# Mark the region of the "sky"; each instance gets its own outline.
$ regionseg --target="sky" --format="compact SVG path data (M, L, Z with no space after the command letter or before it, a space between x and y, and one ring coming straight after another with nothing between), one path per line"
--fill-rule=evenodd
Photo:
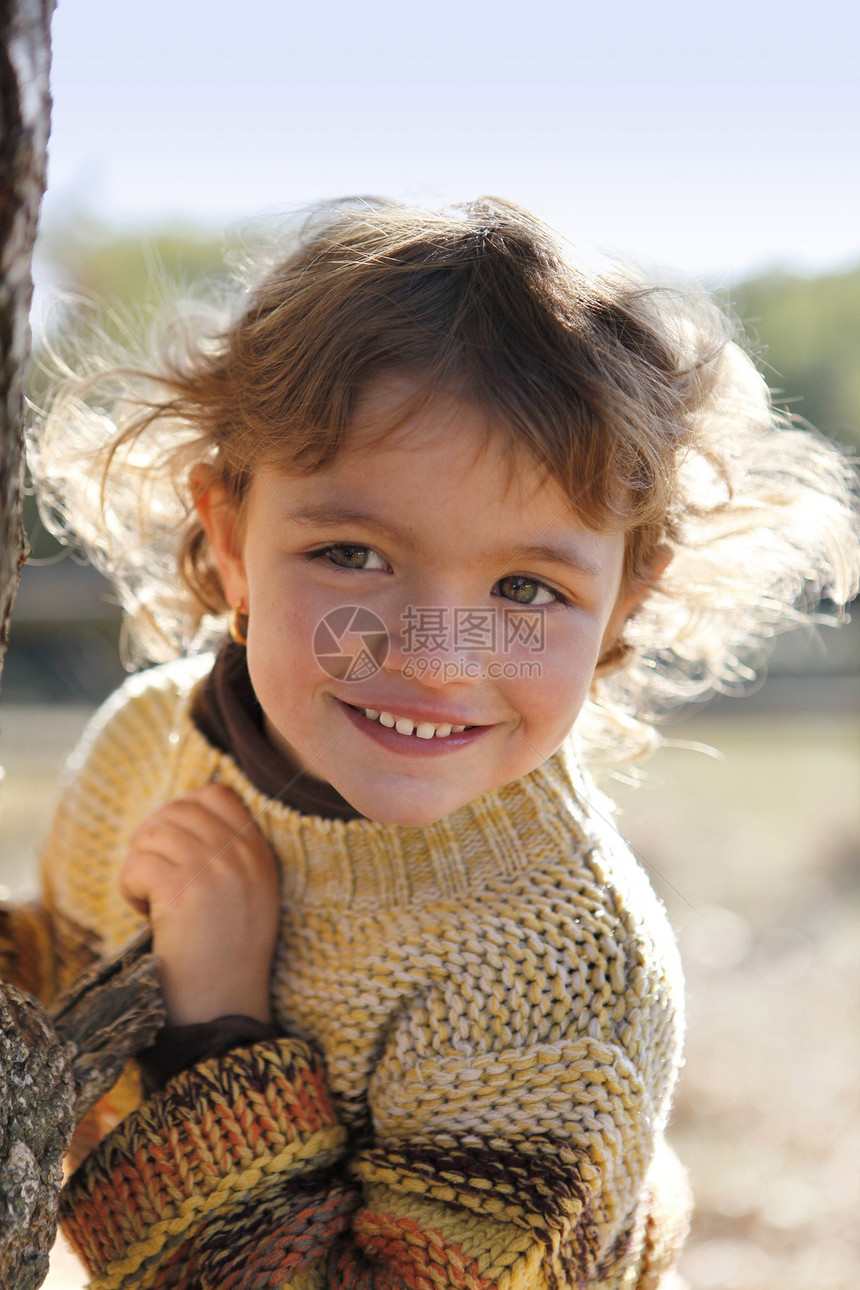
M803 272L836 269L860 262L860 18L843 0L701 3L462 0L303 4L258 0L146 0L60 0L53 21L53 119L44 220L57 222L76 210L131 229L181 220L220 229L331 197L368 192L434 206L494 193L531 209L572 240L662 271L701 276L714 287L775 266Z

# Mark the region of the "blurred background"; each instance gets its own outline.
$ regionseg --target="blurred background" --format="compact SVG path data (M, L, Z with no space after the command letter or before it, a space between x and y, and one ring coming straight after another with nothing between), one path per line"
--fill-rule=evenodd
M860 448L860 95L856 12L826 0L813 9L729 1L719 6L460 3L282 6L272 0L121 6L106 0L62 0L54 17L53 116L49 177L36 265L35 348L61 336L69 316L56 302L71 295L93 300L108 331L117 313L144 318L166 281L223 275L224 254L263 223L320 198L372 192L428 205L496 193L532 209L570 239L637 263L657 274L701 280L743 321L778 403L848 448ZM692 1172L699 1210L682 1269L691 1290L855 1290L860 1281L860 645L856 627L826 627L781 639L767 670L744 699L721 699L667 728L669 746L648 764L638 788L619 783L620 827L637 849L678 931L689 981L689 1054L673 1122L673 1141ZM121 680L118 610L107 583L41 530L32 504L27 511L34 556L23 571L0 698L0 759L6 771L0 816L0 885L13 900L35 891L38 839L61 765L93 709ZM58 1247L48 1286L56 1290L84 1284L71 1254Z

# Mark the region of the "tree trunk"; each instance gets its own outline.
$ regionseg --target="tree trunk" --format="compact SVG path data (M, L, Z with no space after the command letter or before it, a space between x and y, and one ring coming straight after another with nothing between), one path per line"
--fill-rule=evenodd
M149 1045L164 1022L155 961L147 952L149 936L146 930L115 960L97 964L49 1013L14 987L0 984L0 1286L16 1290L36 1290L47 1276L49 1253L55 1237L62 1159L71 1141L75 1121L116 1080L127 1057ZM0 0L0 671L5 657L11 610L27 549L22 522L24 388L30 348L29 313L32 296L31 264L40 206L45 187L50 111L49 81L51 0Z
M54 0L0 0L0 670L5 656L11 610L27 551L22 522L24 384L30 348L29 312L32 296L31 263L41 201L45 190L50 112L49 76L50 56L50 20Z
M41 201L45 190L50 110L49 80L51 0L0 0L0 671L7 650L10 616L21 568L28 554L22 519L24 389L30 349L29 314L32 296L31 264ZM0 990L0 1267L5 1285L33 1288L43 1281L55 1232L62 1155L71 1134L72 1087L68 1077L68 1055L39 1007L9 986Z
M37 1290L48 1272L50 1250L56 1237L58 1200L62 1181L62 1160L71 1143L75 1124L117 1080L127 1059L151 1044L166 1020L159 989L157 960L148 952L151 935L147 927L114 957L94 964L48 1012L13 986L0 986L0 1286L16 1290Z

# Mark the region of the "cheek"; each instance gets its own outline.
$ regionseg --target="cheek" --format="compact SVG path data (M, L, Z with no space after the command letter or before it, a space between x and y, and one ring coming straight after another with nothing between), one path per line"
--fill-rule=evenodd
M301 678L305 683L309 677L324 675L314 656L314 633L322 614L308 597L260 592L253 598L248 633L248 660L252 675L256 674L269 692L283 693Z
M285 644L305 638L312 638L314 625L325 611L326 606L317 603L319 598L312 587L303 584L293 576L263 567L249 570L248 576L252 626L260 637L281 637Z
M521 711L554 731L566 733L574 722L588 694L600 651L600 640L597 631L553 631L550 625L541 650L533 652L520 650L511 658L520 674L514 683Z

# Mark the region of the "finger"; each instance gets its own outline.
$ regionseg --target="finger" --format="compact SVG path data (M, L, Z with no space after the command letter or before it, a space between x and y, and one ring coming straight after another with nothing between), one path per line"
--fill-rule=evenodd
M133 836L119 878L121 891L126 898L144 900L151 905L155 896L162 899L190 880L200 876L208 870L224 848L209 846L196 835L182 827L165 820L151 821Z
M129 853L118 879L118 887L122 898L138 912L150 914L153 900L164 886L164 870L168 863L162 855L140 850L136 850Z
M205 905L211 905L213 900L234 900L236 893L228 884L225 892L224 879L229 880L229 872L222 867L216 871L213 861L201 854L193 865L176 864L159 853L140 850L132 853L119 879L119 889L124 899L139 912L145 912L153 924L186 893L193 890L195 894L195 906L199 908L201 897Z
M222 821L226 825L240 833L249 832L252 828L256 829L255 821L242 799L231 789L225 785L214 783L209 783L188 796Z
M222 785L211 784L165 804L144 821L142 827L151 822L166 820L181 824L209 844L215 841L224 844L222 833L238 838L259 833L251 815L239 797L231 790Z
M220 850L229 845L235 839L241 839L251 826L250 817L245 815L227 819L215 812L209 804L189 795L166 804L142 821L132 836L131 842L158 849L161 838L175 839L178 845L182 844L182 834L188 840L211 851Z
M231 859L257 864L264 853L276 866L269 845L253 817L240 797L226 786L212 783L180 800L188 814L184 817L189 826L195 829L208 846L217 847L220 853L228 852ZM195 807L203 813L199 817L192 814Z
M224 882L246 882L250 876L257 882L260 875L260 858L270 856L269 848L254 848L221 821L208 817L209 830L202 828L203 838L168 819L151 820L132 840L120 878L123 885L123 894L134 899L147 901L150 908L172 902L181 892L205 877L208 888L215 885L224 892ZM269 865L274 877L274 860Z
M177 802L170 807L146 819L129 838L129 852L147 853L160 856L166 860L182 866L200 861L200 857L211 858L212 853L222 847L231 835L208 814L192 806L184 808Z
M120 892L123 898L130 907L137 913L143 917L148 919L150 915L150 905L148 900L135 897L131 895L123 889L123 885L120 883Z

